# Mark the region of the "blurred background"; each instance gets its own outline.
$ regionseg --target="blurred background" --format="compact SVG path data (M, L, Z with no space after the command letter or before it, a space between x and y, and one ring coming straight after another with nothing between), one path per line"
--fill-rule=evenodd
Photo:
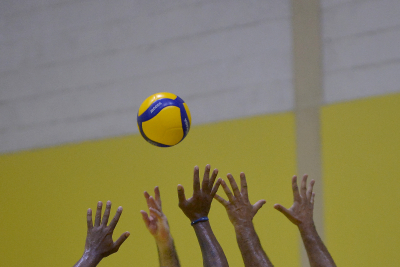
M268 200L254 220L262 244L275 266L309 266L296 227L272 207L276 202L290 207L292 200L290 181L292 175L307 173L316 180L317 203L315 213L317 228L338 266L398 266L400 241L400 183L397 178L400 167L400 2L396 0L163 0L2 0L0 4L0 190L1 209L0 266L71 266L82 256L86 233L86 209L95 208L97 201L113 201L113 211L120 205L125 209L114 235L130 230L131 235L119 252L102 261L99 266L158 266L156 246L141 220L140 209L146 209L143 191L151 192L156 185L160 186L164 212L168 217L182 266L202 266L201 252L190 223L177 206L176 185L182 184L190 196L193 166L198 165L202 171L207 163L219 169L222 179L229 172L238 178L240 172L246 172L252 202L262 199ZM157 92L170 92L178 95L188 104L192 117L192 128L185 140L174 148L159 148L148 144L138 133L136 122L137 110L144 99ZM214 201L210 215L210 222L231 266L243 266L233 229L222 206Z

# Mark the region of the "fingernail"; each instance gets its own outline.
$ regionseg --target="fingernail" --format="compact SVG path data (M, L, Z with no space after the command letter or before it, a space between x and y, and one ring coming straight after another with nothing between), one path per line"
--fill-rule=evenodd
M128 232L124 235L127 237L131 236L130 235L130 233Z

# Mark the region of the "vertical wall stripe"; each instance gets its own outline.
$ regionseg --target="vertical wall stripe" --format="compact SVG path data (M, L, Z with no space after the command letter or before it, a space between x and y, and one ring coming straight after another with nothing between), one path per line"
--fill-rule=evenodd
M319 233L323 239L323 209L322 180L321 155L320 118L320 108L322 97L322 60L320 26L320 0L292 0L292 17L294 69L295 104L297 149L297 173L299 178L305 173L309 174L309 177L316 180L315 188L316 196L316 200L314 214L314 219ZM301 241L301 266L309 266L308 258L303 245Z

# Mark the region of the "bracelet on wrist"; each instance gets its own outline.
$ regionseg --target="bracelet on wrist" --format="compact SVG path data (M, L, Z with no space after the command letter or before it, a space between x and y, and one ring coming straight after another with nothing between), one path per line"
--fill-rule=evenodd
M193 225L198 223L201 222L209 221L209 218L207 217L204 217L200 218L191 222L192 227Z

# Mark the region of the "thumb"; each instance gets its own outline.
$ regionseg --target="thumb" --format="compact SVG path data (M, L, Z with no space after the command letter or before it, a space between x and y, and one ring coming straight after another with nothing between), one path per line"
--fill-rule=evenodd
M276 204L275 203L274 208L279 211L283 214L289 219L291 219L292 215L291 217L290 211L281 205L280 204Z
M181 204L185 202L186 200L186 199L183 186L179 184L177 187L178 193L179 204Z
M255 210L253 217L258 211L266 202L265 200L260 200L256 202L253 206L254 212Z
M114 242L114 248L115 252L119 250L119 248L125 241L130 235L129 231L124 233Z

